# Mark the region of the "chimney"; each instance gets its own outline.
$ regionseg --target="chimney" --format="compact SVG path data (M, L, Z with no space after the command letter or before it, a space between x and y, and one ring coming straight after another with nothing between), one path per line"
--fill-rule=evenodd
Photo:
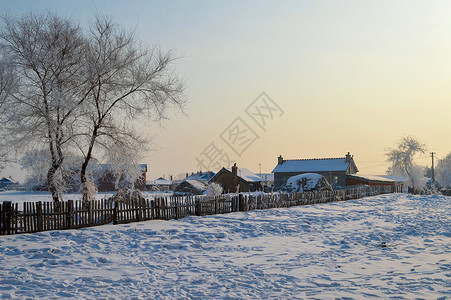
M234 163L234 165L232 167L232 174L231 187L231 191L232 193L236 193L237 192L238 182L238 166L237 168L236 163Z
M278 164L283 164L284 161L282 156L281 154L278 158Z
M353 156L350 155L350 152L347 153L345 159L346 157L346 162L350 162Z
M236 163L234 163L234 165L232 167L232 174L233 176L237 176L238 166L237 168Z
M189 175L188 172L187 174L186 172L186 179Z

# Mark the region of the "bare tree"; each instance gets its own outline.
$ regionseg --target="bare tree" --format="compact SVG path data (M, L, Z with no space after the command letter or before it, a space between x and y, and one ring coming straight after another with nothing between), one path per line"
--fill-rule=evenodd
M420 153L424 153L427 149L425 145L413 137L411 136L403 136L398 143L396 148L391 148L387 149L386 154L387 160L392 164L387 172L391 174L404 176L407 178L409 187L415 190L423 185L422 179L423 175L423 168L415 164L413 160L415 155Z
M10 17L2 18L2 29L0 33L2 56L15 67L14 72L17 76L17 89L5 96L1 117L6 132L5 136L10 138L8 142L17 149L24 150L35 147L39 149L46 148L50 154L51 162L48 167L46 184L55 202L59 200L59 191L54 177L64 161L64 154L68 145L74 134L77 108L85 99L78 93L85 90L82 74L83 66L80 62L84 56L85 44L81 29L69 20L58 17L51 13L39 16L31 14L16 18Z
M172 69L172 64L175 59L172 52L163 52L156 48L148 50L142 47L134 34L123 31L119 27L106 17L97 17L90 31L86 53L87 67L90 83L88 90L89 97L84 104L84 109L82 126L83 138L79 139L79 144L85 159L82 165L80 176L83 187L83 199L88 200L92 197L89 193L90 179L87 173L89 163L95 153L117 158L132 153L136 155L146 149L147 141L142 134L138 134L134 128L133 121L140 117L147 117L157 121L166 117L167 109L172 106L182 108L185 102L183 95L183 84L174 73ZM137 161L132 159L128 163Z

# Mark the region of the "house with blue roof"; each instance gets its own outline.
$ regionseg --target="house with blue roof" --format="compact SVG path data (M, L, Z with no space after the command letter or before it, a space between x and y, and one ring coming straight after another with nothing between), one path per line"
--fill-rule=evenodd
M196 173L192 173L191 175L185 174L187 175L185 179L182 181L189 180L193 180L198 181L203 183L207 183L210 179L214 177L215 173L211 171L203 172L200 171Z
M19 183L10 177L8 178L4 177L0 179L0 188L5 188L13 186L15 186L19 185Z
M274 173L274 186L276 190L284 188L288 179L293 176L306 173L317 173L323 175L334 188L345 187L347 175L358 173L358 169L355 163L352 155L348 152L345 157L333 158L298 159L290 159L286 160L280 155L278 158L278 165L273 169L272 173Z

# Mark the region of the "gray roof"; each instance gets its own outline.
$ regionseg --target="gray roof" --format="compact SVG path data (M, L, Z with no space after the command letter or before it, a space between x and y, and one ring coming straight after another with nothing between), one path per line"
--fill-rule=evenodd
M285 160L284 160L282 164L278 164L271 173L284 173L299 172L303 173L312 172L321 172L346 171L350 165L352 160L348 161L344 158L335 158L313 159Z

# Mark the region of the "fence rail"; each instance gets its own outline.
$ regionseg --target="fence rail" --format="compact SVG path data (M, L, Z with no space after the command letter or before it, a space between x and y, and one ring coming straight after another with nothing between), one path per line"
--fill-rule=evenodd
M229 213L234 212L315 204L337 201L341 201L394 192L392 187L386 186L365 186L356 188L342 190L321 192L262 194L257 195L247 194L229 194L212 197L202 196L158 197L151 199L140 200L132 199L115 200L105 199L88 202L70 200L62 202L24 202L20 211L18 204L6 201L0 204L0 235L41 232L41 231L73 229L96 226L112 223L121 224L156 219L161 219L165 220L182 218L188 216L198 216Z

